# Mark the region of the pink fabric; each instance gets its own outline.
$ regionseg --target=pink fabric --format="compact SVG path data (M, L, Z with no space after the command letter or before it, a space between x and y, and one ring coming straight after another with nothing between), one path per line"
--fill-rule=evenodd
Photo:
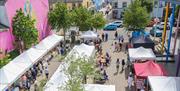
M167 76L167 72L166 71L162 66L158 64L153 62L154 61L148 61L144 63L135 63L134 66L135 73L137 77L142 78L147 78L149 76Z
M39 40L41 40L50 34L50 29L47 22L47 16L49 8L48 0L30 0L31 5L32 9L33 16L35 16L32 18L36 19L36 27L38 30ZM7 0L6 5L5 3L6 8L9 21L12 26L12 19L16 13L17 10L21 8L22 8L23 11L25 11L25 3L28 1L26 0ZM11 32L13 31L11 26L11 28L8 30L10 31L0 32L0 48L4 50L9 50L13 49L13 40L14 40L13 36Z

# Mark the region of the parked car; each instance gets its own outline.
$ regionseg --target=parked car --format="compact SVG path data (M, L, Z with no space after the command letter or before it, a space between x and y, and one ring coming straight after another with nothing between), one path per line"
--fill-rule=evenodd
M164 28L164 24L166 23L162 22L159 24L158 23L158 28L161 30L165 29ZM167 26L167 30L171 29L170 28L170 25L168 21Z
M117 25L113 24L110 24L106 25L103 29L104 31L113 30L117 30Z
M153 26L151 30L150 29L150 34L153 36L157 35L155 36L157 37L161 37L163 32L164 31L158 28L160 27L156 26Z
M116 25L118 28L123 27L123 21L119 20L112 22L112 24Z

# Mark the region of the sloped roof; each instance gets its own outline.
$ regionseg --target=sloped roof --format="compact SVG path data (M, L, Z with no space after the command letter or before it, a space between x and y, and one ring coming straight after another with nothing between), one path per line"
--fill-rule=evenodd
M0 29L6 29L10 27L9 22L6 11L6 7L3 5L1 5L0 8L1 13L0 14Z

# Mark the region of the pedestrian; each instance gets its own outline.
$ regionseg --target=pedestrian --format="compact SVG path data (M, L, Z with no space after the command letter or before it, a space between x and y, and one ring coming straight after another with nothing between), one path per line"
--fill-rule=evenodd
M133 82L132 72L130 72L128 76L128 85L129 91L131 91L132 82Z
M124 38L122 34L122 37L121 42L123 43L124 42Z
M116 30L114 37L115 35L115 41L118 37L118 32Z
M128 52L128 44L127 42L125 49L125 53Z
M47 66L45 69L45 74L47 79L48 79L49 73Z
M124 58L123 60L122 58L122 70L124 70L125 62Z
M116 62L116 67L118 73L119 70L119 66L120 64L119 57Z
M105 36L103 32L101 36L102 37L102 41L106 41L104 39Z
M108 41L108 33L105 33L105 41Z
M122 49L122 43L119 42L119 53Z
M27 80L27 86L26 84L28 91L30 91L31 84L30 80Z
M105 80L108 80L108 76L106 72L106 70L104 70L103 75Z
M38 84L37 79L34 83L34 91L38 91Z
M116 41L114 44L114 52L117 52L118 50L118 45Z
M121 42L121 35L119 35L118 41Z

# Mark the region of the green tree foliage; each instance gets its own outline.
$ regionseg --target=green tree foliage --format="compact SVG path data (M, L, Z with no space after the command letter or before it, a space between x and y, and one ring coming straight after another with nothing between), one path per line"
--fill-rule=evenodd
M25 15L22 10L22 9L18 10L17 10L16 14L13 18L12 25L13 29L13 33L17 41L23 41L24 43L24 47L21 48L27 47L30 47L32 44L37 42L38 37L38 33L36 28L35 27L35 20L32 19L29 15L25 16ZM22 44L21 46L23 46Z
M92 15L91 11L88 11L88 9L84 7L79 7L73 10L73 15L72 13L73 17L73 21L75 25L75 26L79 27L79 30L82 31L86 31L90 29L92 24L91 25L92 21L91 18L92 20Z
M78 58L80 59L77 59L73 61L70 62L69 66L66 71L66 74L69 80L67 82L65 87L62 88L66 90L64 91L84 91L84 89L82 83L86 83L87 76L89 76L95 74L95 68L93 62L93 60L91 60L83 58ZM71 58L73 58L72 56Z
M153 1L155 0L138 0L141 2L141 6L146 8L148 13L151 13L153 10Z
M125 11L124 14L123 22L125 27L126 28L130 31L136 31L137 29L141 29L146 27L150 20L150 18L149 14L148 14L146 9L144 8L146 7L141 7L141 3L137 0L133 1Z
M70 11L68 11L67 6L63 3L56 3L54 8L49 12L48 17L48 21L52 28L53 29L57 29L55 30L60 31L60 29L63 29L64 35L64 41L65 39L65 35L66 31L71 25L72 24Z
M106 20L104 19L102 14L100 13L95 13L97 14L93 15L92 22L92 28L93 28L97 29L95 30L103 28L105 26L106 22Z

